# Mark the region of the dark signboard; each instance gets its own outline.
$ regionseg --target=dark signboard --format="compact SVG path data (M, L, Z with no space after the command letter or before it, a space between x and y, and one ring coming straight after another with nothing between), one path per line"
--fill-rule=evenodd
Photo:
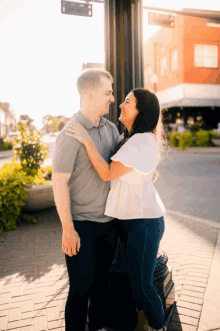
M84 3L80 2L64 1L62 0L61 3L61 13L66 14L81 16L93 17L92 16L92 4Z

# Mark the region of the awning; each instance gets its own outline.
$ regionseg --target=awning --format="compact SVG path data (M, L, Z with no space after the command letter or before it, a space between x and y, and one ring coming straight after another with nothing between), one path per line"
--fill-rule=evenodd
M161 109L164 109L174 107L220 107L220 98L209 98L211 99L205 98L181 98L181 99L166 101L168 102L160 102L160 105ZM159 100L160 101L160 97Z

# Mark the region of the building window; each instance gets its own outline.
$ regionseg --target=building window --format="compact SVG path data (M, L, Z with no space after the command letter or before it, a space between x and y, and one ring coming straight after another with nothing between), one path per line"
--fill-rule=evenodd
M194 46L194 59L195 67L212 68L218 68L218 46L216 45L198 45L198 44Z
M174 71L178 69L178 51L176 50L175 49L172 53L172 62L171 67L172 65L172 71Z
M161 60L160 70L160 74L162 77L167 70L168 66L168 57L166 54Z

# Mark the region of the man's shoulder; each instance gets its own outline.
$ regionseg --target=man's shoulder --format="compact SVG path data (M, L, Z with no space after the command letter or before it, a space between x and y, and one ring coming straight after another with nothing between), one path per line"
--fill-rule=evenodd
M68 124L72 123L76 123L79 124L78 117L78 113L75 113L71 119L66 123L60 133L57 137L57 139L60 137L65 137L65 130Z
M71 119L66 123L63 129L68 125L66 124L73 123L79 123L79 116L78 112L76 113L75 113Z
M71 145L80 146L81 144L78 140L73 137L66 135L66 128L69 123L75 123L79 124L79 122L77 118L77 112L65 125L57 137L56 142L56 143L58 142L62 144L69 145Z

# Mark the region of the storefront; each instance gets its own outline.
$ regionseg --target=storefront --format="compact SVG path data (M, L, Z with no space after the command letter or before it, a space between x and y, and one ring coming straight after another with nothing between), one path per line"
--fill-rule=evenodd
M169 131L171 131L172 124L177 122L178 119L182 119L185 127L187 128L188 127L196 122L200 124L202 129L209 130L215 129L218 127L218 123L220 123L220 107L172 107L170 108L163 109L163 111L164 123L170 128Z
M181 84L181 85L168 89L161 91L157 93L164 116L164 120L166 124L176 123L176 119L182 119L184 122L184 126L187 127L196 122L200 123L202 129L216 129L220 120L220 85L216 84Z

